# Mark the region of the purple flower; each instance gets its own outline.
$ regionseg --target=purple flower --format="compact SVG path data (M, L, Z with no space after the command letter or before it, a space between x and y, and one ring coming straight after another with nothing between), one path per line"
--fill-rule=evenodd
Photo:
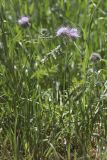
M67 34L68 36L72 38L76 38L80 37L80 33L79 32L76 28L72 28L71 30L70 28Z
M64 35L69 37L73 39L75 39L79 37L80 37L80 33L79 32L76 28L62 27L58 29L56 33L57 37L58 36Z
M28 27L29 25L29 18L26 16L21 17L18 21L18 24L23 27Z
M68 30L68 28L66 27L62 27L58 29L56 33L57 36L66 35L66 34Z

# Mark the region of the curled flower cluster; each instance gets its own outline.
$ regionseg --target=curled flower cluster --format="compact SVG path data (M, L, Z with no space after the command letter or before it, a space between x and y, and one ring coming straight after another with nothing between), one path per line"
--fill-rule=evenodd
M76 28L62 27L58 29L56 33L57 37L58 36L64 35L69 37L70 38L75 39L80 37L80 34L77 28Z
M93 52L90 57L90 61L95 62L102 60L101 59L101 57L99 53L97 53Z
M25 16L21 17L18 21L18 23L21 27L25 27L25 28L29 26L29 17Z

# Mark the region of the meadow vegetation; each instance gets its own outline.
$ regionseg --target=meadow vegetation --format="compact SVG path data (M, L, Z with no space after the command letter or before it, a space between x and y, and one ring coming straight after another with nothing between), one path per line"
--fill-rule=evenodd
M0 0L0 160L92 160L107 160L107 1L97 0L24 0ZM65 27L76 28L79 32L80 37L74 38L64 35L57 35L57 30L61 27ZM22 24L20 18L25 15L28 19L27 24Z

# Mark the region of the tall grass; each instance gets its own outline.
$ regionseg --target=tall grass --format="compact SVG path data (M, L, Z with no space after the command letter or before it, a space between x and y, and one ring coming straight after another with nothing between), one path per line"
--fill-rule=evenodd
M107 49L106 45L107 39L106 29L107 17L106 19L107 14L106 10L107 6L107 2L92 0L84 0L84 2L77 0L58 1L48 0L31 1L11 0L1 0L0 3L0 160L59 160L100 159L105 160L107 156L107 105L107 57L106 53ZM75 40L65 37L56 37L56 31L60 26L79 27L81 37L79 39ZM30 25L26 28L19 26L17 22L19 18L24 15L29 16L30 20ZM102 58L99 62L93 62L89 59L92 52L98 52Z

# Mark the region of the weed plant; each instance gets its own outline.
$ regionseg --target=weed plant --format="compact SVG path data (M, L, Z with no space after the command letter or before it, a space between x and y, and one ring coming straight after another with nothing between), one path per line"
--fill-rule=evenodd
M57 1L51 0L0 0L0 160L88 160L106 160L107 158L107 2L100 0L61 0ZM63 26L66 27L77 28L80 33L80 37L73 39L64 35L60 36L56 36L57 29ZM20 18L23 16L29 17L23 23Z

